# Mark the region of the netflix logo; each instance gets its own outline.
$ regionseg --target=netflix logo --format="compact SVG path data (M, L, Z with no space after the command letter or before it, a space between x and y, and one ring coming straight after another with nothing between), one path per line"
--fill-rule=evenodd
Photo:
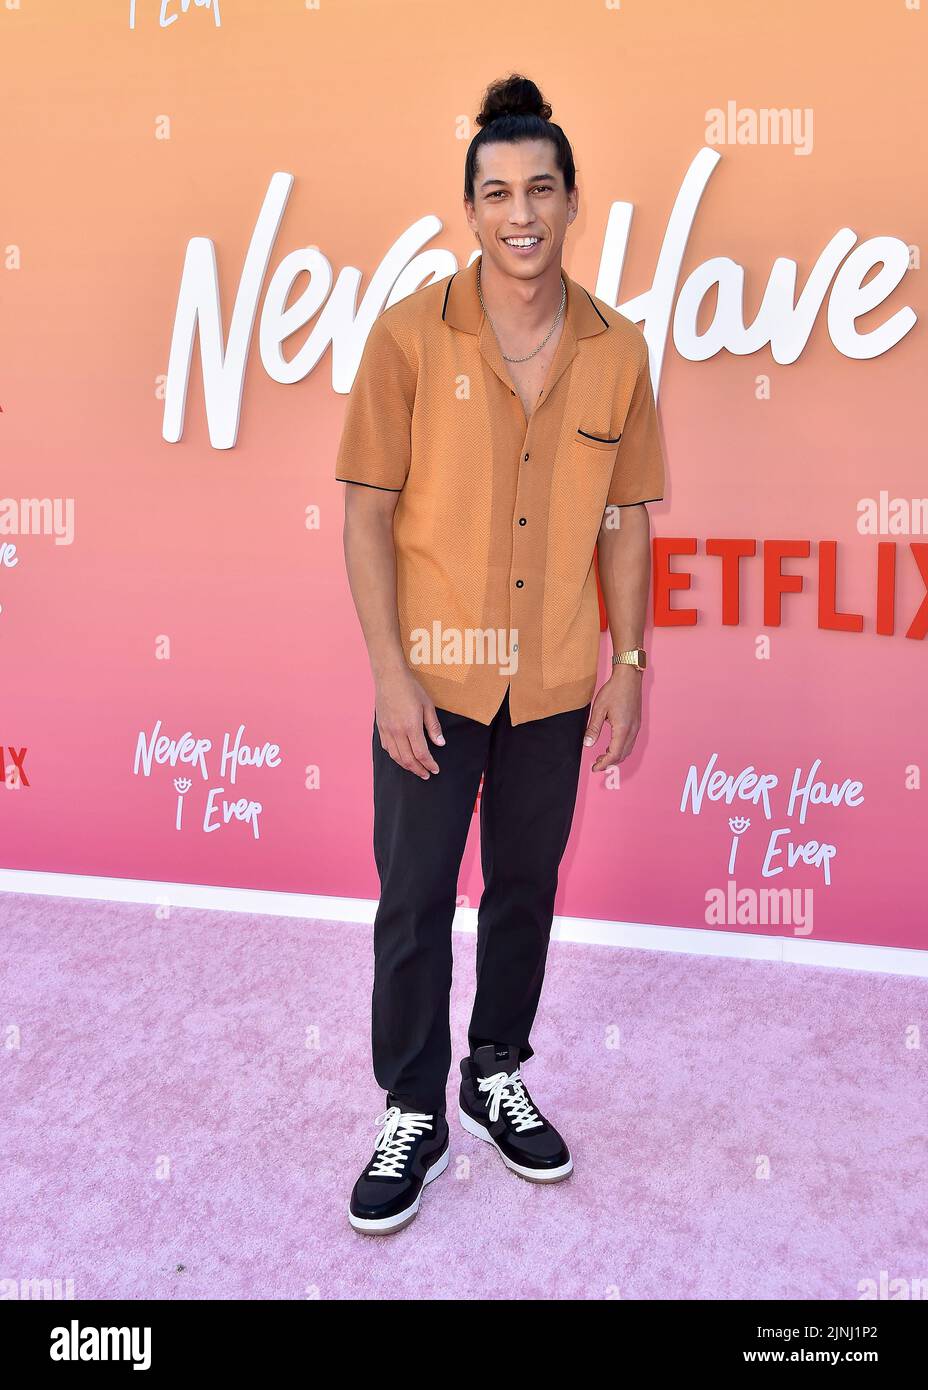
M742 563L760 565L763 596L763 624L772 627L781 626L784 595L802 595L808 587L814 590L818 628L858 633L868 630L881 635L893 635L896 630L896 584L897 562L914 568L926 590L915 611L904 615L904 637L922 641L928 633L928 542L878 542L872 566L872 603L866 613L841 610L838 580L838 542L819 540L813 574L784 572L784 561L809 559L813 544L808 540L765 540L726 538L705 540L704 554L718 560L722 625L736 625L740 623ZM690 589L692 577L685 569L671 565L674 557L698 554L697 538L656 537L653 542L653 595L655 627L695 625L700 612L697 607L672 607L672 592Z

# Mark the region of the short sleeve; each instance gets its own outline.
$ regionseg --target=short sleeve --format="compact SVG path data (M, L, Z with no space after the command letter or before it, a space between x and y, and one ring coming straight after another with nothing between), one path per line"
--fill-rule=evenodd
M648 352L646 346L617 451L606 505L622 506L642 502L663 500L665 480L665 470L656 409L651 382Z
M336 480L401 491L408 472L411 454L411 423L415 389L415 370L381 316L375 320L366 340L356 375L349 393L335 467Z

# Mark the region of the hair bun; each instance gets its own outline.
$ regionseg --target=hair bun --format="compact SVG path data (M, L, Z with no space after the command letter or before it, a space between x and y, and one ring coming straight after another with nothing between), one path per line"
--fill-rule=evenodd
M546 121L550 120L552 112L550 104L545 101L537 85L529 79L519 74L513 74L489 86L484 96L480 112L476 118L477 125L483 127L504 116L535 115Z

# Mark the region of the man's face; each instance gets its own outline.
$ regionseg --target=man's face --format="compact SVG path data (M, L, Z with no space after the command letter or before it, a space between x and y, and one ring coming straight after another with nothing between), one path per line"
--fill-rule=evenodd
M578 188L567 194L562 174L555 163L555 148L551 140L539 139L513 143L489 142L478 151L473 204L464 203L468 223L478 234L483 254L506 274L521 279L534 279L553 262L560 264L560 253L566 230L577 214ZM508 243L512 239L538 238L536 242L523 250Z

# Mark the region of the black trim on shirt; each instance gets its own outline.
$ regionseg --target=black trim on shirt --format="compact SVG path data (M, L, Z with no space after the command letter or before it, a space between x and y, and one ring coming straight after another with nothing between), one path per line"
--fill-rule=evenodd
M639 502L629 503L621 504L623 503L607 503L606 506L620 506L641 505L645 503L663 500L663 496L650 499L643 499Z
M443 322L445 319L445 313L448 297L453 280L458 272L456 271L450 276L443 301L442 311L441 315Z
M589 439L604 443L618 443L622 436L621 432L617 437L604 437L593 434L578 427L577 433Z
M598 309L593 299L588 290L584 287L582 287L595 311L607 328L610 326L608 322Z
M400 492L404 489L401 488L392 488L381 485L361 482L358 480L336 477L335 481L340 481L353 483L359 485L378 488L380 490L384 490Z

